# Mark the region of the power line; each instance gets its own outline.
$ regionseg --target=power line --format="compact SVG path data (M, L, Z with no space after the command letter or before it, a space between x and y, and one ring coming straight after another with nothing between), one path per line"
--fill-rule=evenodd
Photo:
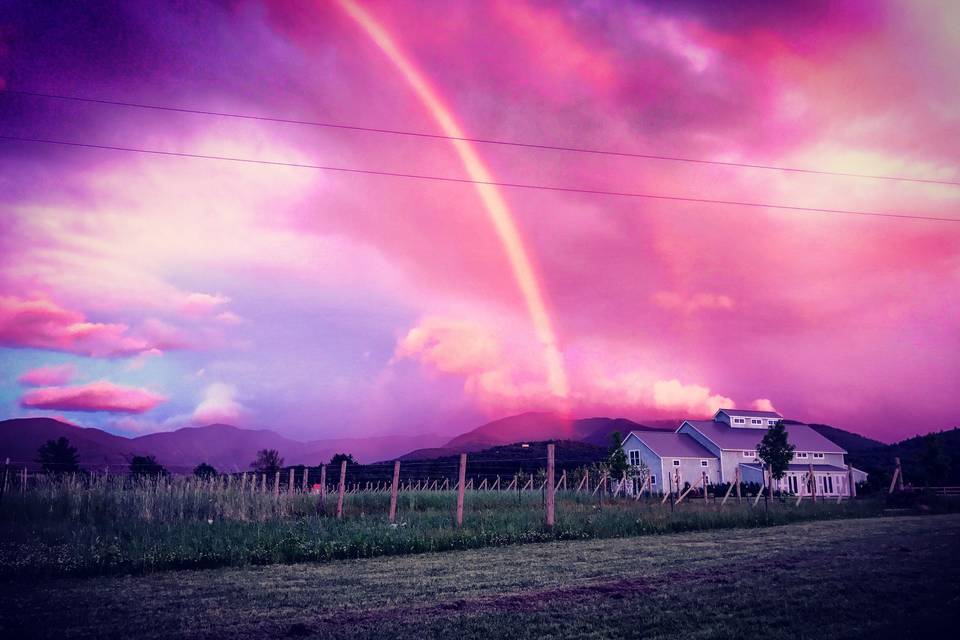
M448 135L317 121L293 119L149 104L8 89L0 93L115 106L260 121L311 126L336 129L422 138L463 141L482 144L629 158L776 171L805 174L944 185L960 186L960 181L844 172L741 162L726 161L612 150L515 141L498 139L448 136Z
M594 189L493 181L483 181L470 179L334 166L201 154L140 148L4 135L0 135L0 140L34 143L155 155L242 163L337 172L453 183L482 185L508 188L594 195L624 197L703 204L717 204L746 207L775 209L800 212L921 220L944 222L960 222L960 218L954 218L812 207L741 201Z

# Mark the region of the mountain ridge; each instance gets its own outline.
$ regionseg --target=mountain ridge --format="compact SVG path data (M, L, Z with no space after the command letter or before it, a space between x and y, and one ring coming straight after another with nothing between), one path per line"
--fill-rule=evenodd
M277 449L287 465L314 465L327 462L334 453L351 453L360 461L372 461L423 446L441 443L446 439L436 434L374 436L367 438L343 438L300 441L289 438L267 429L246 429L220 423L208 425L184 427L176 430L131 437L119 436L94 427L81 427L52 418L38 417L0 420L0 459L11 458L11 463L38 469L37 451L45 442L62 436L68 438L76 448L83 468L126 468L134 455L152 455L172 473L190 473L200 462L205 462L224 472L246 471L260 449Z
M12 464L37 469L37 449L46 441L65 436L77 447L82 466L88 469L126 469L133 455L154 455L160 463L174 473L190 473L197 464L205 462L224 472L245 471L261 448L277 448L287 466L315 466L328 462L334 453L351 453L361 464L387 460L427 461L517 444L551 441L579 442L606 449L612 432L673 430L680 420L654 420L639 422L623 418L596 417L575 419L548 413L529 412L488 422L451 438L435 434L373 436L369 438L336 438L298 441L267 429L246 429L219 423L133 437L119 436L94 427L83 427L46 417L0 420L0 460L9 457ZM829 425L811 424L813 428L847 450L849 463L871 474L871 482L888 482L895 457L901 457L907 479L926 479L920 471L929 455L930 439L936 440L946 462L946 477L952 485L960 483L960 429L943 431L888 444Z

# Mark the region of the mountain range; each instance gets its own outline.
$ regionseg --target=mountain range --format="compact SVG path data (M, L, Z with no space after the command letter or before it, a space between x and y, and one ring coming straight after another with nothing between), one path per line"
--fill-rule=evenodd
M204 461L221 471L242 471L247 469L260 449L277 449L288 465L315 465L327 462L335 453L351 453L358 461L367 462L394 457L405 451L444 444L448 438L434 434L408 436L396 435L316 440L304 442L291 439L269 430L243 429L224 424L190 427L131 438L114 435L96 428L80 427L51 418L22 418L0 421L0 459L9 457L12 464L36 467L37 449L49 440L64 436L77 448L81 464L85 468L101 468L126 469L133 455L152 455L171 472L186 473Z
M269 430L243 429L224 424L214 424L129 438L115 435L96 428L81 427L50 418L23 418L0 421L0 460L9 457L13 465L36 468L37 449L47 441L64 435L77 448L82 467L94 469L104 468L125 469L133 455L152 455L169 470L176 473L187 473L204 461L222 472L246 471L260 449L277 449L287 465L315 466L327 462L336 453L350 453L360 463L398 459L406 461L446 460L463 452L474 453L525 442L564 441L589 445L600 451L609 446L612 432L674 430L681 420L646 420L641 423L622 418L597 417L581 419L570 419L551 413L525 413L492 421L452 438L436 434L378 436L298 441ZM848 462L869 473L878 486L889 479L894 457L901 457L905 477L929 481L924 470L935 460L944 470L940 475L950 484L960 484L960 429L911 438L895 444L887 444L830 425L810 424L813 428L848 451Z

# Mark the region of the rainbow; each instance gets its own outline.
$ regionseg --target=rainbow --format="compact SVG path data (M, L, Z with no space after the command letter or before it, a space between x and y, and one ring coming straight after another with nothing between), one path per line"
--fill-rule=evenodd
M516 282L525 301L538 342L542 345L550 392L562 400L569 395L569 386L562 355L557 345L557 340L540 285L512 214L498 188L488 184L474 185L506 254ZM446 136L457 138L467 137L450 110L433 87L413 63L399 48L391 36L379 22L353 0L338 0L341 7L367 34L397 69ZM478 182L494 182L494 178L470 142L461 139L452 139L452 144L470 178Z

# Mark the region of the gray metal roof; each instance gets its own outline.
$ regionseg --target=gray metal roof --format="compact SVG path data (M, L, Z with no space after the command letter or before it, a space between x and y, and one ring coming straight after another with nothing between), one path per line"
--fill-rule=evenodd
M766 428L746 428L732 427L722 422L716 422L712 420L687 420L680 425L688 424L692 426L721 449L728 450L755 450L766 432ZM787 424L786 429L788 436L788 441L796 447L797 451L835 453L848 453L843 449L805 424Z
M673 432L653 432L645 431L639 432L631 431L627 438L634 436L643 443L660 458L684 458L717 459L714 455L689 435Z

